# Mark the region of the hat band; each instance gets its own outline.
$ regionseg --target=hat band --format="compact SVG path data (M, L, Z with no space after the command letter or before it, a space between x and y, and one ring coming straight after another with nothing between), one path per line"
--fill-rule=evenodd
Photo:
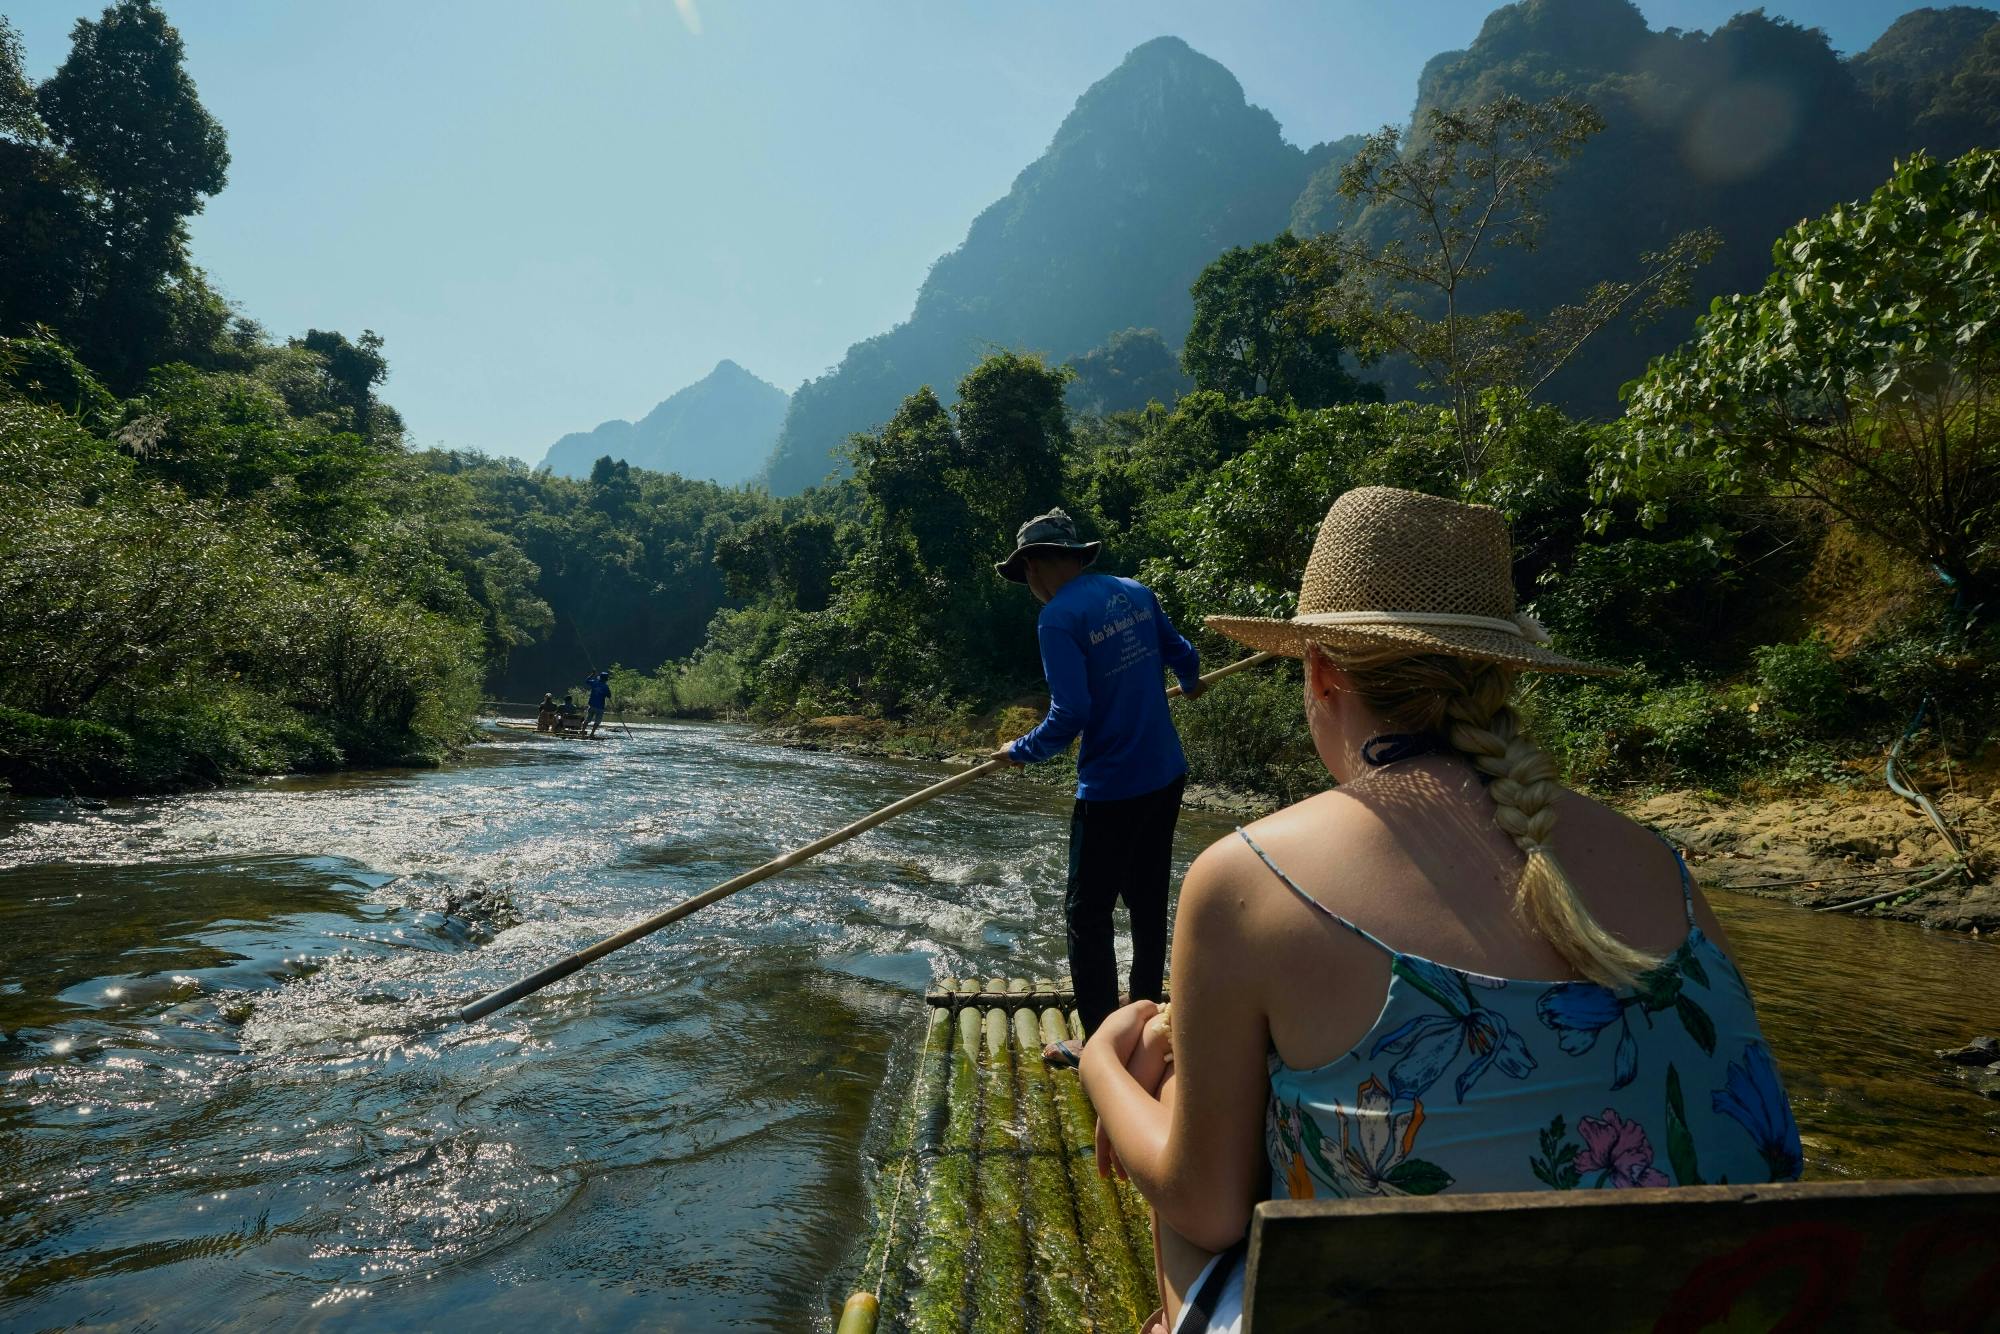
M1292 624L1304 626L1343 626L1395 625L1484 629L1512 635L1537 644L1547 644L1550 638L1538 621L1522 612L1510 619L1459 613L1361 610L1307 613L1294 617Z

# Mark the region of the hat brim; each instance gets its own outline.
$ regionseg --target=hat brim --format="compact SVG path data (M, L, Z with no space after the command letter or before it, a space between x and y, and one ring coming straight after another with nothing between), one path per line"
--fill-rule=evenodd
M1006 560L995 564L995 571L1010 582L1026 583L1026 559L1031 555L1042 552L1060 552L1082 556L1086 566L1097 560L1102 544L1099 540L1076 544L1056 543L1032 543L1017 548Z
M1303 658L1308 645L1317 644L1338 662L1341 651L1373 652L1386 648L1406 648L1418 653L1436 653L1498 663L1522 669L1576 675L1609 676L1622 674L1623 668L1575 660L1526 639L1499 631L1465 627L1304 625L1292 620L1211 615L1204 620L1209 629L1252 648L1286 657Z

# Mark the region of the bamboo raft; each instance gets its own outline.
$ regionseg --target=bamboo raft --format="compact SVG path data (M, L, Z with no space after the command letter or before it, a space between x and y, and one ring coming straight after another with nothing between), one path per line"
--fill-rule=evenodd
M533 723L517 722L501 720L494 723L496 728L512 733L523 733L553 740L569 740L602 741L609 739L607 735L601 734L595 735L575 730L556 730L544 731Z
M2000 1331L2000 1177L1923 1181L1848 1181L1267 1202L1256 1207L1248 1232L1244 1334L1303 1334L1329 1329L1444 1329L1475 1322L1491 1334L1636 1334L1717 1329ZM1156 1304L1149 1211L1130 1186L1096 1176L1093 1117L1075 1072L1045 1066L1042 1043L1081 1033L1069 990L1042 981L945 979L934 988L907 1107L900 1108L874 1184L874 1232L846 1274L852 1281L837 1333L1134 1330Z
M876 1179L874 1234L863 1251L840 1331L861 1334L874 1329L934 1332L1135 1330L1156 1304L1149 1209L1127 1182L1101 1179L1094 1168L1095 1120L1075 1071L1048 1067L1040 1056L1044 1043L1083 1035L1070 990L1045 981L945 978L927 997L930 1008L908 1108L901 1109Z

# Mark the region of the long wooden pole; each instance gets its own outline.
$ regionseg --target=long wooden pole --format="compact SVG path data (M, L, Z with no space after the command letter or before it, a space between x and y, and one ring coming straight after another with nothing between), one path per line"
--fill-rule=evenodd
M877 810L851 824L686 900L461 1008L458 1018L467 1023L476 1021L579 970L593 962L741 890L776 875L905 812L972 783L1010 763L1004 753ZM1199 678L1204 686L1269 658L1272 654L1260 652L1226 665ZM1166 692L1170 698L1183 693L1177 684Z

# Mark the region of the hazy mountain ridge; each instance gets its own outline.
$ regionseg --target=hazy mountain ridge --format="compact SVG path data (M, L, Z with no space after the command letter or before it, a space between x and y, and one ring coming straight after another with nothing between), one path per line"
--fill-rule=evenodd
M639 467L732 486L750 480L764 466L782 423L789 400L788 394L726 358L702 379L672 394L636 423L620 419L605 422L590 431L567 434L550 447L540 465L561 476L587 478L596 460L607 456Z
M1592 103L1609 124L1564 171L1547 203L1548 228L1534 253L1511 251L1472 297L1477 306L1541 310L1578 296L1593 282L1634 274L1641 254L1689 228L1713 226L1725 242L1716 260L1697 276L1691 306L1636 334L1621 324L1605 330L1549 384L1549 396L1573 413L1615 413L1618 387L1688 335L1689 316L1720 293L1754 289L1769 268L1771 245L1794 222L1879 186L1896 158L1921 147L1946 157L1994 137L1995 114L1978 109L1977 75L2000 69L2000 14L1984 9L1918 10L1901 16L1867 52L1843 60L1821 32L1755 9L1711 31L1652 30L1629 0L1522 0L1493 11L1470 48L1433 57L1420 76L1414 124L1430 109L1470 105L1507 92L1540 99L1564 92ZM1338 161L1321 169L1302 194L1292 223L1302 234L1343 226L1380 236L1389 219L1352 210L1337 194ZM1392 396L1414 392L1406 373L1385 367ZM1986 55L1972 37L1986 33Z
M1715 227L1726 245L1698 280L1693 304L1644 331L1609 328L1549 385L1550 395L1574 413L1615 412L1618 386L1687 335L1688 316L1716 294L1755 287L1768 265L1770 245L1791 222L1874 188L1895 158L1920 147L1948 156L2000 135L2000 13L1971 6L1910 10L1865 51L1843 59L1819 31L1753 9L1710 31L1653 30L1630 0L1523 0L1494 9L1467 50L1439 52L1420 72L1413 116L1510 92L1539 99L1562 91L1592 101L1610 124L1565 172L1549 202L1550 227L1536 252L1511 251L1473 301L1536 311L1575 297L1594 282L1635 273L1640 255L1692 227ZM711 467L688 474L733 482L756 474L777 494L795 493L827 476L840 443L889 419L904 396L927 383L949 402L961 375L993 347L1021 348L1100 373L1112 365L1111 340L1127 331L1151 330L1176 353L1192 314L1187 289L1204 266L1230 246L1264 241L1287 226L1303 235L1337 226L1379 232L1386 220L1355 213L1338 194L1338 174L1364 141L1357 132L1299 150L1222 65L1168 36L1145 43L1081 96L1042 154L970 224L964 241L932 266L906 322L850 348L838 366L793 393L767 462L725 476ZM580 476L603 453L652 468L696 465L647 453L646 430L667 404L639 424L610 422L551 449L548 465ZM1146 391L1127 373L1117 383L1078 385L1072 401L1104 408ZM1416 392L1393 364L1380 369L1393 395ZM1149 351L1148 386L1173 382Z
M1151 328L1177 347L1193 315L1187 289L1209 261L1229 246L1264 240L1281 229L1311 167L1306 153L1284 141L1271 114L1248 103L1234 75L1176 38L1162 37L1138 47L1113 72L1084 92L1043 155L1019 174L1008 194L975 218L963 243L932 267L906 323L851 348L836 369L799 387L766 477L773 492L790 494L819 481L833 465L831 450L849 435L886 421L906 394L927 383L948 400L962 374L994 345L1039 351L1054 361L1085 355L1125 328Z

